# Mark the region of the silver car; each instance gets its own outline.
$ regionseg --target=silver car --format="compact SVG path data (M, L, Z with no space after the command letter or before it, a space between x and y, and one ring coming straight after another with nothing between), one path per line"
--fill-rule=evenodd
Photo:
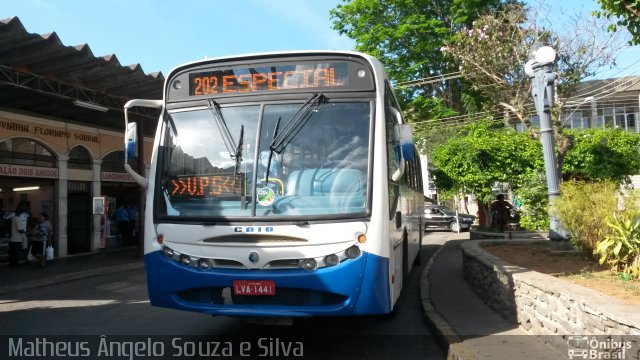
M457 219L456 218L456 212L442 205L425 205L424 209L425 229L432 227L447 228L452 232L456 232L469 229L475 220L475 216L466 214L458 214Z

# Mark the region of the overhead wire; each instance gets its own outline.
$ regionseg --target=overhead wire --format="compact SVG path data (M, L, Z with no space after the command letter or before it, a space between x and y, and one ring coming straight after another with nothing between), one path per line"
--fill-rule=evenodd
M628 75L630 76L621 77L611 81L607 82L607 80L589 80L594 82L593 83L581 89L580 90L580 97L574 97L568 98L564 101L569 101L573 99L581 99L586 98L590 96L597 96L605 92L605 90L599 93L595 93L598 91L610 87L616 87L618 82L623 82L628 81L634 77L633 75ZM640 63L640 59L635 62L629 66L623 69L614 75L618 74L629 69L634 65ZM636 73L640 73L640 68L636 68L632 74ZM597 86L600 86L590 91L585 91Z
M405 83L397 84L393 87L400 89L398 88L408 88L423 85L442 82L442 81L454 79L464 77L461 75L451 75L453 76L440 77L440 76L429 79L423 80L413 83Z
M431 81L443 78L444 77L454 76L461 75L460 71L456 72L455 72L444 74L431 76L413 80L410 80L402 82L396 84L394 85L399 86L416 83L424 81Z
M640 77L637 81L631 76L626 76L606 83L596 82L580 90L590 90L587 92L582 92L580 97L574 97L566 99L563 108L577 108L570 114L572 115L581 107L585 107L591 97L595 100L607 98L613 95L626 90L640 82ZM410 124L418 127L429 126L433 128L440 128L446 126L460 127L471 123L481 118L494 117L499 118L510 112L509 110L502 111L498 109L494 110L468 114L464 114L441 118L415 122ZM462 77L461 71L397 83L395 88L404 88L439 82ZM626 97L608 100L608 105L633 106L638 104L638 102L630 102L637 97L630 95ZM624 72L640 62L640 59L615 74L614 75ZM562 123L568 122L572 116L567 116ZM525 109L532 110L533 105L527 105Z

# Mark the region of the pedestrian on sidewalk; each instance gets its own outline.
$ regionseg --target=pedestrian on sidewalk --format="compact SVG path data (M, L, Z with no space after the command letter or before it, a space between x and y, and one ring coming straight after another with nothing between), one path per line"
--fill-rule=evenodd
M130 245L137 245L138 227L138 209L135 204L131 204L127 209L129 221L129 228L131 244Z
M44 267L46 262L46 255L45 251L47 246L52 244L52 236L53 234L52 227L49 221L49 217L47 213L41 212L38 217L39 223L36 230L32 245L32 254L36 257L37 261L39 267Z
M130 245L131 241L131 233L129 217L128 211L123 204L120 204L116 210L115 215L115 220L117 224L122 240L124 246Z
M491 210L495 220L497 229L502 232L506 229L506 226L510 218L510 212L513 207L510 203L504 200L504 194L499 194L496 201L491 204Z
M23 242L26 242L27 233L26 232L26 221L23 221L23 214L26 214L26 209L21 203L16 209L15 213L11 221L11 236L9 242L9 263L11 267L18 267L20 258L23 257Z

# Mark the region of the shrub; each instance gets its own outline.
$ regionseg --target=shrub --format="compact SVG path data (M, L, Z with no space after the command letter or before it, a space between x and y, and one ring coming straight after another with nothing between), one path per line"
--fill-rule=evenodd
M618 184L608 181L592 183L586 182L576 182L566 181L561 186L561 196L550 206L552 211L571 235L571 243L576 248L591 254L597 243L612 234L613 230L607 224L609 218L616 212L617 204Z
M610 217L611 221L607 224L614 231L596 244L593 254L599 256L599 262L601 265L606 262L614 272L621 273L622 278L640 279L640 222L638 219L640 212L635 209L626 209L626 211L621 212Z
M542 174L532 174L529 178L525 179L524 183L515 191L522 202L521 208L519 209L520 217L520 225L522 229L529 230L549 230L549 212L547 188L544 175Z

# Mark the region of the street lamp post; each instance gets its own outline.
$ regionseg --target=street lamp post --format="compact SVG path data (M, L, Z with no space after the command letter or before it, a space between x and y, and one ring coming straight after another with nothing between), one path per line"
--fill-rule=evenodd
M544 159L549 202L550 204L560 195L558 169L555 153L553 129L551 125L551 110L554 100L554 91L555 75L552 71L552 65L555 60L556 53L554 49L548 46L543 46L532 52L533 58L525 64L525 73L531 78L532 84L532 94L537 113L540 119L540 127L541 141ZM553 214L550 214L550 227L549 238L553 241L564 241L565 237L561 229L559 221Z

